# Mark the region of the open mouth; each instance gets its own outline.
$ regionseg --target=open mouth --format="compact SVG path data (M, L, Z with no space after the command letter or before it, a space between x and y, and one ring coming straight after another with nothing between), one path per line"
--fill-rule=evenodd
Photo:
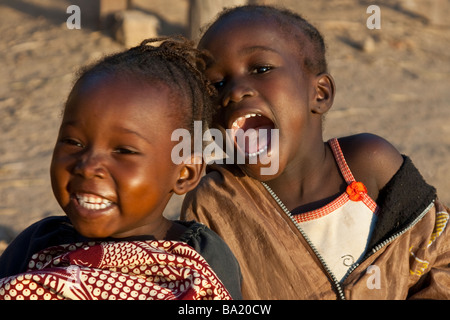
M239 117L232 123L231 128L232 136L237 147L244 152L246 157L255 157L261 154L269 152L271 140L271 129L274 129L274 123L268 118L260 114L254 113L250 113Z
M76 194L75 196L78 201L79 205L84 208L90 210L101 210L105 209L109 207L113 204L113 202L102 197L97 196L92 194Z

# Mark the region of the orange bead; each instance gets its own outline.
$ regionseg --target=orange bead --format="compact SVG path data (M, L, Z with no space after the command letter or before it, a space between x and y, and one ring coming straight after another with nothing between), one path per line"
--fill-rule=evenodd
M349 196L350 200L354 201L358 201L362 200L363 194L367 193L367 189L363 183L354 181L349 185L347 187L346 191Z

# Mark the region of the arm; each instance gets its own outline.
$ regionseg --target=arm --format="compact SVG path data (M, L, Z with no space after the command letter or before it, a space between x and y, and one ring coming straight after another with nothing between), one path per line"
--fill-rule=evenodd
M235 257L228 246L226 244L216 233L204 225L197 223L195 223L183 240L197 251L208 263L222 282L234 300L235 299L242 299L241 288L241 273L239 265Z
M414 255L410 269L411 277L415 283L410 289L408 299L429 299L450 300L450 230L448 226L450 209L436 200L435 207L430 214L435 214L435 219L434 228L426 247Z
M70 224L68 218L64 216L56 216L46 218L31 225L16 237L8 246L0 258L0 278L18 274L27 271L28 263L33 254L50 246L71 242L75 242L75 240L81 240L80 236L76 232Z

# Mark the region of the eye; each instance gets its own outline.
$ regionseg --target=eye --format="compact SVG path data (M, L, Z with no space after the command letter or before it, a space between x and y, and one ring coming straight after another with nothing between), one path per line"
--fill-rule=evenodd
M221 81L214 82L212 83L214 87L218 90L224 89L223 88L225 85L225 80L221 80Z
M84 145L82 143L75 139L71 138L64 138L60 140L60 142L66 145L72 146L80 148L84 148Z
M119 154L126 155L130 155L139 154L139 152L134 149L130 147L119 147L114 150L114 153Z
M251 71L252 74L263 74L268 72L272 70L274 68L271 66L257 66L251 69Z

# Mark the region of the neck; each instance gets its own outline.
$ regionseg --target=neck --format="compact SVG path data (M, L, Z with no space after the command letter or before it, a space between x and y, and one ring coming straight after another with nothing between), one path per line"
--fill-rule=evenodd
M314 150L310 150L304 157L297 158L288 164L281 175L274 179L266 183L277 195L289 210L315 202L331 197L340 192L342 180L331 150L326 143L318 145Z

